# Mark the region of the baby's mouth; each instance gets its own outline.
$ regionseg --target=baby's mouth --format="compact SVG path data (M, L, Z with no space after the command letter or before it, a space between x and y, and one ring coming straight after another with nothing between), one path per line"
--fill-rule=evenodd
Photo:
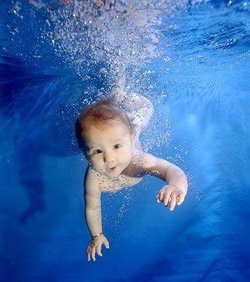
M110 167L107 169L109 173L115 172L117 167L118 166L112 166L114 167Z

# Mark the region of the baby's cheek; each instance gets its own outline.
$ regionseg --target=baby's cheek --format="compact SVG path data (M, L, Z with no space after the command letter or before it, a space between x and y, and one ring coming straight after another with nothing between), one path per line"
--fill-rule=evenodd
M96 160L91 158L90 160L89 160L92 165L95 166L97 164Z
M91 158L89 158L87 159L90 165L94 167L96 166L94 165L96 165L94 160Z
M103 163L101 159L101 158L96 157L91 160L93 166L98 168L102 167Z
M132 151L130 150L126 150L128 151L124 152L124 158L125 162L130 163L132 156Z

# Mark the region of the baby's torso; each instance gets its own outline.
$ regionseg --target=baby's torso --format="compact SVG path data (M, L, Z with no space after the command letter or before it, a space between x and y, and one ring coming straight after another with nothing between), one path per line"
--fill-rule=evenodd
M102 193L103 192L115 192L120 190L124 188L133 186L139 183L142 179L141 177L132 177L125 175L120 175L119 177L115 178L109 178L103 175L100 182L99 187Z

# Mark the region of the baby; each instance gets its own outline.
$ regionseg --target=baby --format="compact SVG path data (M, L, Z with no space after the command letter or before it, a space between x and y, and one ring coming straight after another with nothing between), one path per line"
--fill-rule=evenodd
M163 159L158 158L142 151L139 139L139 135L146 127L153 112L153 108L151 102L144 97L133 94L129 96L124 92L121 79L116 90L111 96L85 108L83 110L76 122L76 136L80 146L83 150L88 161L89 165L85 175L85 209L86 221L92 238L91 242L87 248L87 253L88 261L92 260L96 261L95 255L103 256L101 251L102 245L109 249L109 243L103 232L102 226L101 205L101 192L114 192L126 187L135 185L140 182L143 176L147 174L155 176L166 182L166 184L159 192L156 197L158 203L162 202L166 206L172 211L176 205L182 204L187 192L187 180L183 171L175 165Z

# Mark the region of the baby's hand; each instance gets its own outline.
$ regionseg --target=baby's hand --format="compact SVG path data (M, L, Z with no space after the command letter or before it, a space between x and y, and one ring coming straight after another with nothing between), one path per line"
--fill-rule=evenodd
M88 261L90 261L92 259L94 261L96 260L95 256L96 252L99 256L103 256L101 250L103 244L108 250L109 248L109 243L105 236L103 235L100 236L92 240L90 245L88 246L87 251Z
M187 193L186 191L176 186L171 185L167 185L163 187L158 194L157 193L156 199L158 203L162 202L165 206L165 207L169 206L170 211L174 210L174 209L176 205L181 205L182 204Z

